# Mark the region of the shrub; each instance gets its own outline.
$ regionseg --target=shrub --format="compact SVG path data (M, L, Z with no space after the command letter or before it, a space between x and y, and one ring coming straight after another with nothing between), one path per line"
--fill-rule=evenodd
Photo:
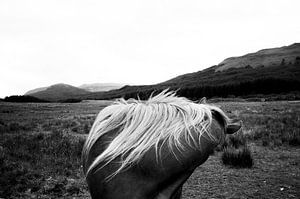
M297 132L293 132L288 134L287 139L286 139L289 145L294 146L300 146L300 135L299 131Z
M230 146L234 147L235 148L239 148L241 146L245 146L246 144L246 139L243 135L242 133L238 133L240 134L229 136L228 138L227 145Z
M222 156L222 161L224 165L229 165L234 167L245 168L251 168L253 165L254 164L251 152L247 146L242 147L244 148L235 149L237 148L229 147L225 147Z
M222 151L224 148L228 147L235 148L237 149L246 145L247 141L246 137L242 131L241 132L231 135L227 135L223 144L215 149L218 151Z

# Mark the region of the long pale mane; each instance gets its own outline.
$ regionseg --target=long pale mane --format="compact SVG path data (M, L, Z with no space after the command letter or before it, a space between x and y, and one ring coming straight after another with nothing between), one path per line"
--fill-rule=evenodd
M89 168L84 169L87 176L93 169L99 169L116 159L117 157L121 159L120 167L110 176L113 176L140 160L143 156L150 148L155 147L157 159L159 156L159 149L162 143L167 143L171 152L174 152L175 148L179 150L184 150L185 144L182 143L183 140L191 147L200 147L200 138L205 132L213 139L215 138L209 133L208 129L212 122L212 112L216 113L223 118L226 123L229 119L222 110L217 107L211 105L195 103L183 97L179 97L175 96L175 92L169 92L166 90L159 94L150 98L146 101L130 99L130 100L119 99L111 105L103 109L98 115L90 131L83 149L83 160L85 165L90 150L99 138L104 135L118 129L118 133L105 150L95 158ZM198 138L192 137L192 132L198 132ZM179 139L183 136L184 139Z

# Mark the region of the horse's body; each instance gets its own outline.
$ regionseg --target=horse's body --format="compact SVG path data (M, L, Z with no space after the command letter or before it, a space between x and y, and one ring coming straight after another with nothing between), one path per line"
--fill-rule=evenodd
M115 199L119 198L138 199L174 199L181 198L181 190L184 183L198 166L205 162L211 153L218 144L224 140L224 132L229 133L234 133L242 126L238 123L234 123L219 109L210 105L196 104L183 98L177 98L171 93L162 93L146 102L134 101L130 103L124 101L115 105L116 109L112 108L100 112L92 128L83 150L83 162L84 170L92 198ZM123 111L118 106L126 107L130 106L132 107ZM115 119L114 113L118 115L120 118ZM164 106L174 106L171 108L164 108ZM136 107L143 106L142 110ZM194 111L201 111L203 113L198 113ZM138 109L138 114L134 113ZM176 131L176 135L172 133Z

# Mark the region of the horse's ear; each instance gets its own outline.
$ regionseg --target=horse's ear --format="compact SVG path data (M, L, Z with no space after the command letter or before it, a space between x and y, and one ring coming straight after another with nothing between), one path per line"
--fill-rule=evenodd
M207 101L206 97L203 97L203 98L199 100L199 104L206 104L207 102Z
M240 130L242 126L242 121L240 120L233 122L229 124L227 124L226 129L226 134L232 134Z

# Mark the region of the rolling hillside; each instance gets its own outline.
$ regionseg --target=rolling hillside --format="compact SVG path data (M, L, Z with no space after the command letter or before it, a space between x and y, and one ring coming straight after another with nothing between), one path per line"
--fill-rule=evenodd
M91 93L89 92L94 92L107 91L121 88L123 86L122 84L112 83L95 83L93 84L84 84L78 87L76 87L66 84L57 84L47 87L42 87L31 90L26 92L24 96L32 96L43 100L54 101L61 101L71 99L79 98L79 96L85 95Z
M78 98L79 96L89 94L90 92L73 86L65 84L56 84L49 87L48 87L44 90L33 93L32 93L29 95L40 99L51 101L59 101L74 98Z
M182 75L156 85L144 86L125 86L120 89L106 92L91 93L82 97L92 99L108 99L122 97L126 98L140 96L141 98L149 96L154 91L159 91L168 88L175 90L177 90L180 95L195 99L205 96L210 97L217 96L222 97L226 97L229 95L241 96L259 94L267 94L286 93L292 91L300 91L300 43L296 43L286 47L261 50L257 52L238 57L226 59L219 64L198 72L186 74ZM244 62L241 60L248 60Z
M31 94L46 90L48 87L42 87L34 89L33 89L26 92L24 95L31 95Z
M226 59L219 64L197 72L182 75L161 83L155 85L133 86L124 86L121 88L107 91L95 92L89 92L99 89L100 84L83 85L79 88L63 84L54 85L44 90L29 94L32 96L42 99L52 101L58 101L72 98L81 99L109 99L122 97L127 98L136 98L137 94L141 98L147 98L153 92L158 92L164 89L169 88L173 90L177 90L179 95L187 97L191 99L198 99L204 96L209 97L217 97L240 96L263 94L263 95L270 94L288 93L292 91L300 91L300 42L295 44L278 48L266 49L238 57L234 57ZM80 89L85 88L86 90Z
M290 65L295 62L295 57L300 56L300 43L295 43L295 44L278 48L264 49L259 51L255 53L246 54L246 55L238 57L234 57L228 58L221 62L215 70L218 71L224 71L231 68L252 67L252 68L263 67L267 67L276 66L280 63L281 64L285 64Z

